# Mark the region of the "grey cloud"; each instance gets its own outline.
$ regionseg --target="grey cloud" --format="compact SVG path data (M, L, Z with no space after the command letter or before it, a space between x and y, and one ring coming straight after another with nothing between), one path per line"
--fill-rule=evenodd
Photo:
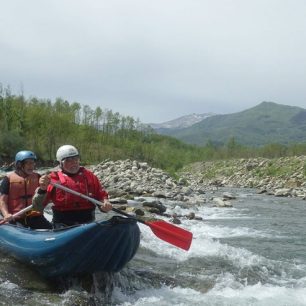
M305 2L297 0L290 1L238 0L234 1L160 0L153 1L145 0L116 0L112 1L100 0L82 1L78 0L26 1L11 0L2 4L0 15L0 59L1 83L8 84L17 89L22 83L26 94L52 99L58 96L87 105L109 108L120 113L137 117L144 122L163 122L186 114L208 112L223 113L240 111L258 104L263 101L273 101L277 103L305 107L306 56L305 39L306 35Z

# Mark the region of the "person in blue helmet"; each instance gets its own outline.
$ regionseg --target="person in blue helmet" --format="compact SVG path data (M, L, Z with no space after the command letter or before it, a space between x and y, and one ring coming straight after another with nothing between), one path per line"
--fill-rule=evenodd
M49 182L42 176L34 171L37 158L35 154L31 151L24 150L17 153L15 157L15 171L12 172L6 175L2 181L0 187L0 210L3 217L2 223L8 222L14 224L18 224L35 229L52 229L52 224L43 216L42 212L31 210L23 215L14 218L14 214L18 213L21 210L32 204L32 199L36 189L46 190Z

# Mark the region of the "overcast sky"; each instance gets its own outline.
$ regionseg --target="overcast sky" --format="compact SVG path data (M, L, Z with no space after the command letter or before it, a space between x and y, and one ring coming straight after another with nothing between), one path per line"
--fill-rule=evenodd
M143 123L161 123L187 114L211 112L221 114L238 112L255 106L264 101L272 101L280 104L306 107L306 0L71 0L0 0L0 83L5 86L9 85L16 94L23 91L26 96L54 99L58 97L94 108L98 106L140 119Z

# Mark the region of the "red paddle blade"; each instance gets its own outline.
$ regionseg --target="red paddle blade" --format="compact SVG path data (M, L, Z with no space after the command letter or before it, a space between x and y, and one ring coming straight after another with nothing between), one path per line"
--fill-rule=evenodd
M193 234L190 232L186 230L166 222L161 220L157 220L159 221L145 221L144 223L149 226L155 235L161 239L169 243L185 250L189 250L190 246L191 246L192 238Z

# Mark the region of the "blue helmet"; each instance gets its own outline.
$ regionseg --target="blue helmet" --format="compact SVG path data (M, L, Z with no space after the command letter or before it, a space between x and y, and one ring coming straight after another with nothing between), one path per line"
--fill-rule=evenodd
M32 159L36 161L37 159L36 154L31 151L21 151L17 153L15 157L15 163L24 161L24 160L28 159Z

